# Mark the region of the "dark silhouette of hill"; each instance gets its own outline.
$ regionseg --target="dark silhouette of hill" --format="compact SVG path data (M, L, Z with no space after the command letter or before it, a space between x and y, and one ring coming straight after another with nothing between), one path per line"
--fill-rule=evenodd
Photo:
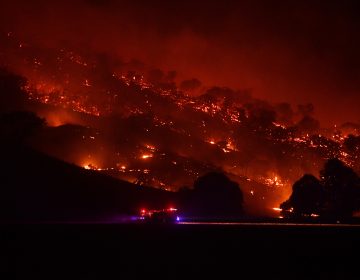
M3 143L1 150L2 157L0 166L2 222L18 223L29 222L75 222L118 221L125 217L131 218L132 215L138 215L140 208L159 209L172 205L179 206L181 212L190 215L209 217L236 217L242 214L242 193L237 184L231 181L224 175L220 173L210 173L196 180L194 190L189 190L187 195L137 185L110 177L93 170L87 170L46 155L24 145Z
M198 178L194 185L194 189L185 195L140 186L112 178L93 170L87 170L52 157L30 147L28 143L32 136L46 127L45 121L31 112L19 111L0 115L0 131L2 132L0 142L0 150L2 155L0 179L2 190L1 205L6 206L10 202L10 207L5 208L3 212L3 220L16 222L51 221L101 221L113 219L118 215L138 213L140 208L164 208L174 204L189 210L187 214L199 216L234 216L242 212L243 195L237 183L230 180L224 174L213 172ZM60 152L63 144L63 138L54 136L52 140ZM73 126L64 126L59 129L71 130L84 128ZM15 206L14 210L9 212L11 206Z
M88 170L69 164L48 156L22 145L2 144L1 149L2 155L0 169L1 195L2 215L2 220L7 222L66 221L92 221L108 219L117 215L138 213L140 207L164 207L166 203L170 203L173 199L173 193L146 187L142 187L123 181L112 178L95 171Z

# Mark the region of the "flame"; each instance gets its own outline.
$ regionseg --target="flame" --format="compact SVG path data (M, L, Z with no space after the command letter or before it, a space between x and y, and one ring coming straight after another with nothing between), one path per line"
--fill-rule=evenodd
M144 154L140 157L143 159L146 159L154 157L153 156L153 154Z
M101 171L104 169L94 166L96 165L94 165L90 163L91 164L83 165L83 168L87 170L92 170Z

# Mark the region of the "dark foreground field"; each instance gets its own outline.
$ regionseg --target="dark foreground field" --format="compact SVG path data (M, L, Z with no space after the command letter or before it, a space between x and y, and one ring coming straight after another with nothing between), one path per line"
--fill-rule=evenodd
M323 227L240 225L152 225L130 224L126 225L110 224L87 225L61 224L63 225L21 225L1 227L2 265L3 272L11 273L17 279L170 279L205 279L209 277L221 279L360 279L359 263L360 259L360 227Z

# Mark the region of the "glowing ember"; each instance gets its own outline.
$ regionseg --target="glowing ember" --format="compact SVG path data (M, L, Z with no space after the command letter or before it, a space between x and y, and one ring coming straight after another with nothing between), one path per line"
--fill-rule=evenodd
M156 149L156 147L152 145L147 144L146 147L148 149L152 151L155 151Z
M282 187L285 185L282 181L278 176L274 176L273 178L266 178L264 179L264 183L269 186Z
M153 154L145 154L141 156L142 159L146 159L154 157L153 156Z
M83 168L88 170L92 169L91 166L87 165L86 165L84 166L83 167Z

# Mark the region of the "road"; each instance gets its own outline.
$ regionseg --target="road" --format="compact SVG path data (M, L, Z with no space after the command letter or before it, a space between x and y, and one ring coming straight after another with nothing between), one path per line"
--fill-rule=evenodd
M29 279L33 277L47 279L153 279L180 279L214 277L218 279L239 279L246 275L245 279L329 279L359 279L358 260L357 256L360 251L360 227L351 225L319 225L226 223L182 223L166 225L132 224L75 224L17 225L1 227L2 249L7 248L15 258L4 258L2 263L9 266L15 262L17 279Z
M322 227L331 228L335 227L346 228L360 228L360 224L353 224L331 223L296 223L286 222L282 223L272 222L179 222L176 224L187 225L198 225L221 226L232 226L265 227L315 227L313 228Z

